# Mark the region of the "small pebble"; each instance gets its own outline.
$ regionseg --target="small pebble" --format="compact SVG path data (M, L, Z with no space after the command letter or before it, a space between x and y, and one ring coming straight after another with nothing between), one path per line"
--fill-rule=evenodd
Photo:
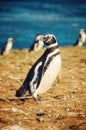
M42 117L38 117L37 120L39 122L44 122L44 118Z
M14 112L18 111L17 110L17 108L12 108L11 110Z
M67 96L65 96L64 95L63 100L67 100Z

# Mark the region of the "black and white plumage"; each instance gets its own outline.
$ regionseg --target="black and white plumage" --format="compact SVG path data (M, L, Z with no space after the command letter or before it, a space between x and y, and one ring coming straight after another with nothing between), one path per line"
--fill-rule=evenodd
M34 51L38 51L42 48L44 44L41 38L43 35L40 35L40 33L37 33L36 36L35 40L30 49L29 48L29 52Z
M58 44L54 35L50 34L48 34L42 37L43 42L47 45L47 48L43 54L35 63L30 70L26 78L21 87L17 90L16 94L17 98L18 96L22 96L26 94L31 94L37 101L37 96L46 92L51 86L55 79L59 73L61 68L61 58L59 49Z
M12 48L13 42L13 38L8 38L8 39L1 51L1 55L5 55L9 54L9 53Z
M75 44L74 45L74 46L78 46L79 47L83 46L84 42L85 44L86 38L86 34L84 29L80 29L80 33L78 38Z

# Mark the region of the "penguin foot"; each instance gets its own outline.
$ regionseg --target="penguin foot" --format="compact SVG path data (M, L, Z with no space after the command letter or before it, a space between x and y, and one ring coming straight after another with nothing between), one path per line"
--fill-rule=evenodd
M37 96L36 99L34 96L34 100L38 102L41 101L42 101L42 100L41 96Z

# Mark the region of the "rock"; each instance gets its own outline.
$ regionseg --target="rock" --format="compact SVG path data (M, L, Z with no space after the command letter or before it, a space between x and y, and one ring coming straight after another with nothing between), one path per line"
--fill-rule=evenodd
M42 117L38 117L37 120L39 122L44 122L44 118Z
M18 111L16 110L18 109L13 107L11 110L14 112Z
M67 96L65 96L64 95L63 100L67 100Z

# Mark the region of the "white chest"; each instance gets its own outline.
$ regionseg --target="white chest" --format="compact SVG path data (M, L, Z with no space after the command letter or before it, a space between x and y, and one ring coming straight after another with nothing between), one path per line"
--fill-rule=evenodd
M40 84L37 91L39 95L40 94L41 94L45 92L49 89L56 78L60 71L61 67L61 59L60 55L57 55L50 63L43 76Z
M6 51L7 51L11 50L12 46L12 42L8 42L10 43L7 43L6 47Z

